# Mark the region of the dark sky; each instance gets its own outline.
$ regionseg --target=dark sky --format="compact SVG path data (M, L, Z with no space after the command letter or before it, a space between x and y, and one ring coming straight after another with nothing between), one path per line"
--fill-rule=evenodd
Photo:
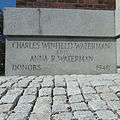
M3 12L4 8L5 7L16 7L16 0L0 0L0 10L1 8Z

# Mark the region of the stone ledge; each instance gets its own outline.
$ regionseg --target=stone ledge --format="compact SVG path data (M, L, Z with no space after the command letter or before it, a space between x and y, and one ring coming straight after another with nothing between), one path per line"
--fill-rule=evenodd
M114 11L92 10L81 10L63 9L59 9L33 8L5 8L4 19L4 34L7 35L34 35L47 36L45 35L52 36L92 36L99 37L97 36L106 37L114 37L115 35L115 30Z

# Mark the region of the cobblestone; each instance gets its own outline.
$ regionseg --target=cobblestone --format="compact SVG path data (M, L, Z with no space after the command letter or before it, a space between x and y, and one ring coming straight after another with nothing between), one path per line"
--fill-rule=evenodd
M103 110L101 111L97 111L96 114L97 114L99 119L106 120L117 120L117 115L116 115L111 111L107 110Z
M106 86L97 86L99 87L95 87L95 88L98 94L99 93L110 92L110 89Z
M65 104L67 101L67 97L65 96L54 96L53 98L53 102L54 106L56 104Z
M52 89L50 88L42 88L41 90L40 88L39 95L40 96L51 96L52 94Z
M62 95L66 95L65 89L63 88L54 88L53 91L53 95L55 96Z
M55 81L55 87L65 87L66 84L65 83L64 77L59 75L57 75L54 77Z
M84 87L83 86L82 90L83 94L87 93L85 94L92 93L96 93L96 91L91 87Z
M45 76L28 76L30 77L24 76L0 77L0 120L120 120L120 84L120 75L116 74L112 75L77 75L73 74L75 75L57 75L53 76L49 75Z
M78 103L84 101L83 96L81 95L73 95L75 96L70 96L69 99L69 103Z
M101 96L103 100L108 101L119 100L119 99L115 94L115 93L110 92L112 93L108 92L106 93L102 93Z
M92 100L94 101L89 101L88 104L89 108L94 111L99 110L103 110L107 109L107 106L105 102L101 100Z
M95 120L95 118L91 112L89 111L76 111L75 113L74 111L74 116L79 120Z

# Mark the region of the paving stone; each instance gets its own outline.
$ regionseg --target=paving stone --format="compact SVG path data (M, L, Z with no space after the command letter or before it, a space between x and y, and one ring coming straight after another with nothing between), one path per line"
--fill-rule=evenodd
M0 98L7 92L7 88L0 88Z
M73 74L69 76L72 78L78 80L79 78L80 77L76 74Z
M81 94L80 88L78 87L70 87L72 88L67 88L68 96L76 95Z
M25 95L21 97L18 102L20 104L34 104L34 102L36 98L36 96L34 95Z
M74 115L76 119L81 120L95 120L95 118L91 112L89 111L77 111L73 113L75 114Z
M88 86L92 86L89 79L83 78L78 80L80 87Z
M15 105L11 104L4 104L0 105L0 113L6 113L10 111L13 107Z
M36 95L37 93L37 88L27 88L26 90L25 88L24 95Z
M69 75L63 75L63 76L65 79L65 81L73 81L77 79L75 78L74 78Z
M57 104L55 105L60 104L65 104L67 101L67 97L65 96L54 96L53 99L53 105L54 105Z
M38 81L34 81L36 80L32 81L28 87L29 88L35 88L40 89L41 87L41 83Z
M16 88L12 89L9 89L7 93L8 94L22 94L23 93L23 89L21 88Z
M72 109L72 111L84 110L88 110L88 109L87 105L83 102L79 103L75 103L71 104L70 105Z
M120 110L120 101L108 101L107 104L108 105L110 109L115 110Z
M15 89L8 90L8 91L5 96L2 97L0 101L0 104L5 104L3 103L12 104L16 102L17 102L18 99L23 92L23 89L19 89L15 88Z
M120 86L111 86L109 87L113 92L117 93L116 92L120 91Z
M110 89L106 86L97 86L99 87L95 87L95 88L97 92L97 93L110 92Z
M53 91L53 95L56 96L62 95L66 95L65 89L63 88L54 88Z
M83 96L81 95L73 95L75 96L70 96L69 99L69 103L78 103L84 101Z
M13 87L24 88L26 88L30 82L28 79L24 80L26 79L22 80L15 84Z
M41 90L40 88L39 95L40 96L51 96L52 94L52 88L42 88Z
M120 78L116 80L113 81L116 83L116 85L120 85Z
M0 87L3 88L11 88L12 86L15 82L14 81L10 81L8 82L7 82L1 85Z
M72 113L68 112L65 112L63 113L52 115L51 120L72 120L72 116L73 118Z
M52 104L52 98L47 96L48 97L38 97L36 102L36 106L38 103L39 105L46 104L50 104L48 105Z
M83 87L82 90L83 93L96 93L96 91L91 87Z
M33 111L31 112L33 113L37 114L35 113L40 114L47 113L51 114L51 105L47 104L42 104L42 105L37 103L34 107Z
M50 77L50 79L46 77L42 80L44 81L41 83L42 87L53 87L53 78L51 79Z
M77 81L75 80L73 81L67 81L67 86L68 88L71 87L69 88L74 87L78 87L79 85Z
M53 76L45 76L42 83L41 82L42 87L53 87Z
M0 116L0 120L6 120L8 117L8 115L4 113L1 113Z
M72 120L73 116L72 117L72 113L68 112L65 112L63 113L52 115L51 120Z
M119 88L120 85L114 82L120 82L120 75L69 75L57 75L53 76L47 75L49 76L41 76L37 77L33 76L27 77L23 76L17 77L11 77L7 78L3 78L0 85L0 94L2 98L0 100L0 120L4 120L8 117L8 119L6 120L28 120L29 115L30 116L29 120L50 120L50 115L52 120L94 120L98 119L105 120L118 120L117 115L120 117L120 103L119 98L117 97L117 93L119 97L120 86ZM42 89L40 84L44 82L45 81L43 80L48 81L49 80L53 82L50 83L44 84ZM98 118L95 119L96 116L93 115L94 111L96 115L97 113ZM6 113L10 114L9 118L7 115L2 113ZM18 83L22 86L16 86L18 81ZM53 80L54 82L55 80L55 88L53 88L54 85ZM38 91L39 92L39 96L37 96ZM22 84L21 82L26 82ZM95 93L97 90L97 94ZM80 89L79 87L80 84ZM65 95L67 94L68 96ZM92 112L89 111L91 110Z
M83 95L85 99L85 101L89 102L88 101L96 100L100 100L100 98L98 94L83 94Z
M65 81L63 76L59 75L55 75L54 80L55 78L55 87L65 87L66 86Z
M120 118L120 110L117 110L116 112L119 118Z
M32 109L32 106L34 105L30 104L19 104L15 107L14 112L17 113L25 113L29 114Z
M114 93L108 92L106 93L101 93L100 95L102 99L106 101L119 100L119 99Z
M107 108L107 106L105 102L101 100L92 100L94 101L89 101L88 104L89 108L94 111L99 110L106 110Z
M48 76L44 76L44 80L46 81L47 80L53 81L54 77L50 75L46 75Z
M12 113L8 118L7 120L27 120L28 116L28 113Z
M45 76L38 76L40 77L36 77L35 80L36 81L42 82L44 77Z
M40 113L38 114L31 114L29 120L50 120L50 118L51 114L47 113Z
M107 110L103 110L101 111L97 111L96 114L97 114L99 119L106 120L118 120L117 115L116 115L111 111Z
M98 86L104 86L105 85L100 78L98 79L94 79L96 80L91 81L92 86L95 86L93 87Z
M54 113L61 112L65 112L69 111L70 106L67 104L59 104L57 105L52 105L52 112Z

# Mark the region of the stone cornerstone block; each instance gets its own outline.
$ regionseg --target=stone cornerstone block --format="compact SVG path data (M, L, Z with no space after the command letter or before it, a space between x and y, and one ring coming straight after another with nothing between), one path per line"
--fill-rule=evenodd
M115 19L114 11L102 11L82 10L62 9L28 8L6 8L4 15L5 16L4 21L4 34L7 35L6 48L6 75L32 75L49 74L53 75L58 74L81 74L79 73L88 74L113 73L116 73L116 41L114 37L115 35Z
M49 74L53 74L51 75L58 74L78 74L82 73L87 74L111 73L116 73L116 43L114 39L106 38L85 38L65 37L8 37L7 39L6 54L6 75L32 75Z
M38 35L57 36L94 36L111 37L115 36L114 13L114 11L94 10L83 10L63 9L59 9L33 8L6 8L4 12L4 17L5 15L4 22L4 34L7 35Z

